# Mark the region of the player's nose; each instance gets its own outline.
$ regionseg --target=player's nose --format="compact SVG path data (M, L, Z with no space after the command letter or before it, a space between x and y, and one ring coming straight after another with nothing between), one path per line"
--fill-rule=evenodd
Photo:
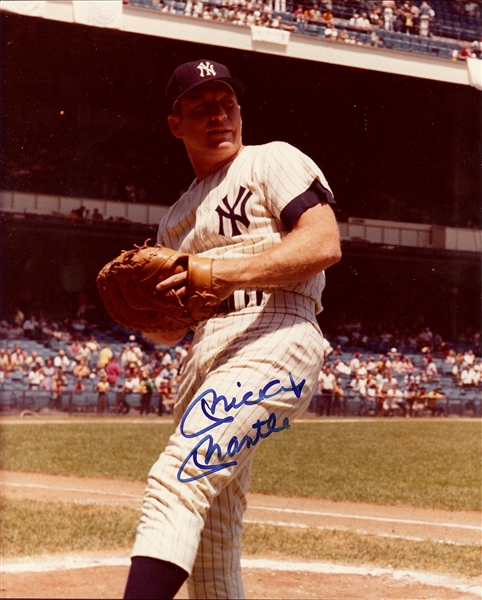
M210 115L211 119L216 119L223 120L227 118L228 116L227 112L225 108L222 103L218 102L214 102L211 104L210 111Z

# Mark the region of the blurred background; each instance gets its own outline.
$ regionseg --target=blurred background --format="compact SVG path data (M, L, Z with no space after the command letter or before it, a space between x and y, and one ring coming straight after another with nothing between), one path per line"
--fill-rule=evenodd
M350 24L354 14L371 11L383 2L322 2L333 13L330 22L317 21L311 13L297 21L294 7L250 2L240 5L258 30L263 26L275 32L269 40L253 41L251 28L229 16L239 5L230 2L202 3L203 10L197 18L187 11L186 3L123 2L118 26L92 26L75 21L75 2L10 3L33 7L31 14L0 10L0 43L2 78L1 163L0 186L1 318L10 323L18 306L25 313L42 311L54 318L74 318L81 302L87 302L91 321L110 326L97 296L95 277L100 267L124 249L155 235L157 220L194 178L182 145L171 136L166 126L165 85L174 68L182 62L202 58L223 62L248 86L241 100L244 142L252 145L280 139L295 145L315 160L328 179L338 203L344 259L328 271L320 324L334 336L356 324L379 334L385 329L407 333L429 327L454 344L474 339L480 350L481 282L481 91L469 83L466 60L457 55L464 47L474 48L470 58L482 64L475 49L481 14L467 15L464 3L446 1L454 10L445 14L434 4L433 33L425 38L434 45L417 54L415 43L423 35L386 29L383 16L367 30ZM353 44L327 38L327 26L357 39ZM446 22L455 25L462 18L462 30L439 29ZM421 2L396 2L394 11ZM315 5L302 4L304 14Z

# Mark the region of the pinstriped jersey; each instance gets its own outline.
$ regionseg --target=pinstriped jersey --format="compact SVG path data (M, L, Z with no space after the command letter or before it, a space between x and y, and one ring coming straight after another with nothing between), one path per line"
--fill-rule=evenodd
M323 174L314 161L293 146L283 142L272 142L264 145L244 147L232 161L200 182L195 180L188 189L168 211L160 223L157 243L173 249L216 259L242 258L262 253L281 243L299 217L306 209L322 200L334 203L331 190ZM325 282L325 276L322 272L307 281L273 288L296 292L315 301L316 313L321 311L321 295Z

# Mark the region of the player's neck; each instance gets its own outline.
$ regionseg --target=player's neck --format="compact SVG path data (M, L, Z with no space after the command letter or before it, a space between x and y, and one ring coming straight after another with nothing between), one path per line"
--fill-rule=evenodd
M244 147L242 143L237 150L223 160L217 161L210 160L210 157L205 155L197 157L195 156L189 155L190 160L197 178L197 181L200 182L205 179L231 162L237 157Z

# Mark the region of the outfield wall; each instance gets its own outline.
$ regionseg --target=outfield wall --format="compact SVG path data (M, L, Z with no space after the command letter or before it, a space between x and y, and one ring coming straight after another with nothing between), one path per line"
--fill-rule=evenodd
M357 241L388 246L397 246L435 249L478 253L482 253L482 231L478 229L468 229L447 227L435 225L397 222L357 218L353 217L339 224L342 240L357 242ZM123 220L149 225L157 225L168 210L169 206L114 201L110 200L78 198L8 191L0 191L0 211L19 214L29 214L70 217L71 211L83 206L92 213L96 207L105 219Z
M397 246L425 248L480 253L482 252L482 231L478 229L455 228L436 225L384 221L356 218L349 218L347 223L340 223L340 231L342 239L353 241L361 241L378 244Z
M124 220L136 223L151 225L158 224L167 211L169 206L137 203L131 203L109 200L80 198L6 191L0 191L0 211L17 213L52 216L59 216L70 217L71 211L83 206L92 213L96 207L105 219Z

